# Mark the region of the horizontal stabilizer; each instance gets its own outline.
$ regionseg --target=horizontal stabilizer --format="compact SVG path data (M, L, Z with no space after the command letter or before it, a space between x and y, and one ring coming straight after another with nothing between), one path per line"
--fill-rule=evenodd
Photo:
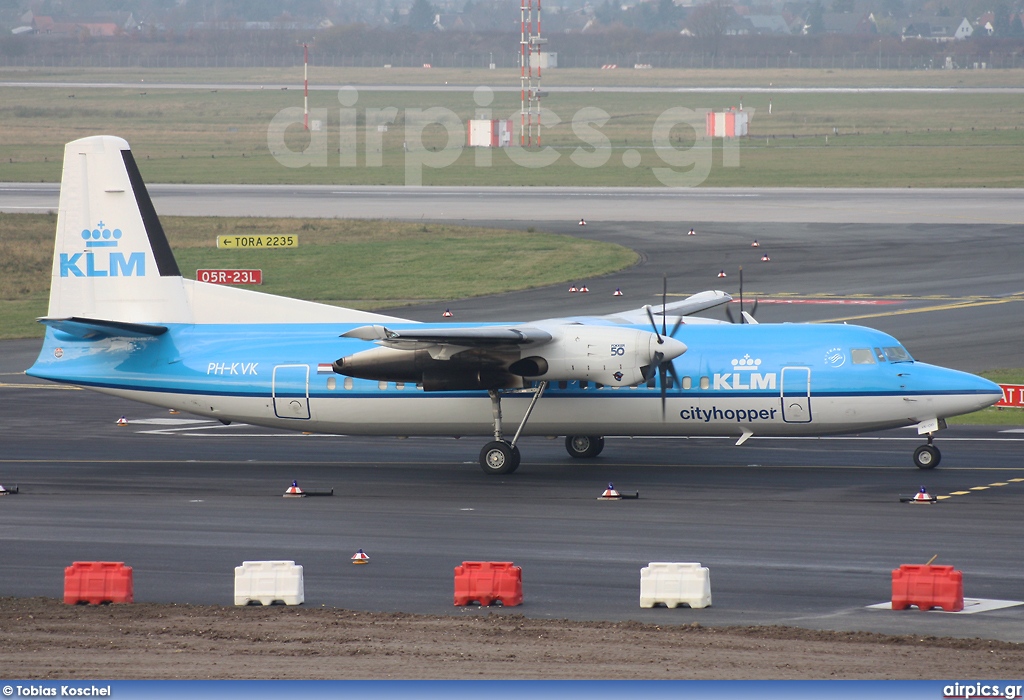
M161 335L169 329L165 326L74 317L62 318L43 317L36 320L47 326L72 336L84 339L89 339L105 337L152 337Z

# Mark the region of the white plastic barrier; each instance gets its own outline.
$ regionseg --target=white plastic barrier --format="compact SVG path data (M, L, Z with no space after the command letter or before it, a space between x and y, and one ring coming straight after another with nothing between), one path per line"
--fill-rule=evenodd
M254 601L268 606L278 601L287 605L301 605L304 601L303 568L292 561L247 561L235 569L235 605L247 605Z
M698 563L684 563L652 562L640 571L640 608L651 608L660 603L672 608L685 604L692 608L704 608L712 605L709 570Z

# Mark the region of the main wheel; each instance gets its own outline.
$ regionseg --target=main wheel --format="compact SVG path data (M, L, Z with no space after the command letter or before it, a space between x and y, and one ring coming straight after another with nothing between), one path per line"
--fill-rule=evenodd
M571 435L566 437L565 442L566 449L570 456L577 458L593 458L599 455L602 451L604 447L604 438L599 436Z
M480 452L480 464L482 469L486 474L495 475L500 475L512 473L517 469L520 463L520 453L518 448L503 441L493 441L486 444Z
M937 447L933 445L922 445L915 450L913 459L916 466L920 469L931 469L936 467L939 463L941 459L941 454Z

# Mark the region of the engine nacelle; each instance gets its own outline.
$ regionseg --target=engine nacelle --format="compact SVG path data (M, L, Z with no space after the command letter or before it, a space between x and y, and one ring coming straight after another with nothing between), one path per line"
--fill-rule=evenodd
M553 340L511 365L509 371L532 380L567 381L591 381L612 386L629 386L645 381L652 369L662 362L674 359L686 351L685 343L666 337L659 344L658 336L649 331L616 327L567 325L555 328L544 328L553 335Z

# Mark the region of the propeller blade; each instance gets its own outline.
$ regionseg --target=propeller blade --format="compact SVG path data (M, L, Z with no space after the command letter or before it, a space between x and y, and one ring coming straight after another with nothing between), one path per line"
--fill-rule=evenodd
M725 308L726 315L728 318L729 322L735 324L736 322L731 310L727 304Z
M664 422L666 415L666 398L667 392L666 379L666 372L665 363L660 363L658 366L659 377L660 381L660 389L661 405L662 421Z
M670 337L674 338L678 330L683 323L683 317L679 316L676 321L673 327L669 336Z
M650 321L653 330L657 337L658 344L663 344L663 337L658 331L657 324L655 320L650 306L645 304L644 308Z
M663 336L667 335L666 328L667 300L667 274L663 276L663 293L662 316L662 331L661 335Z
M752 317L757 314L756 313L758 305L758 301L759 300L755 299L753 306L751 310L750 314Z
M651 364L642 366L641 369L645 382L650 381L651 378L655 376L657 369L662 363L664 359L664 353L660 352L655 352L652 358Z

